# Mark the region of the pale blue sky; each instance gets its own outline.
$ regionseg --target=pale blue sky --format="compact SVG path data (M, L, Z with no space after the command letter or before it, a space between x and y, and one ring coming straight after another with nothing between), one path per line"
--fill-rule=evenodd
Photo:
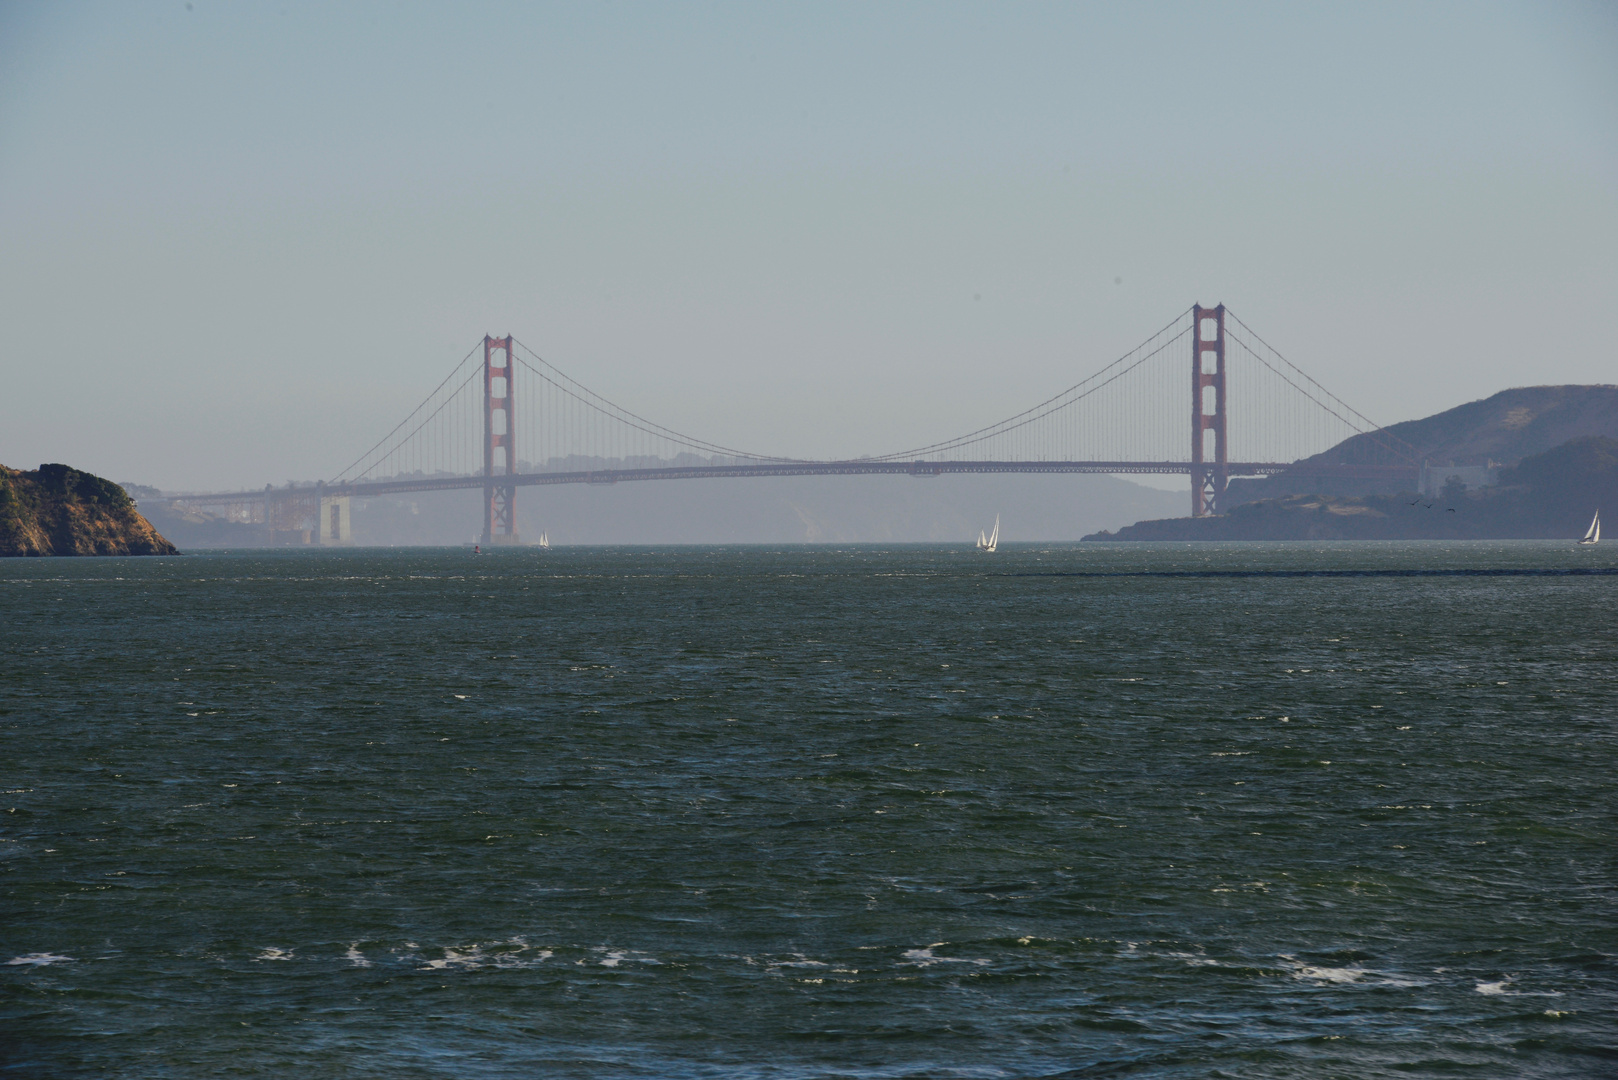
M394 425L485 332L511 332L622 404L717 442L806 457L881 452L942 438L1022 409L1112 359L1191 304L1224 302L1317 378L1383 423L1422 415L1517 384L1618 381L1618 6L1602 4L510 4L179 3L0 4L0 462L23 467L58 459L118 478L191 489L327 477Z

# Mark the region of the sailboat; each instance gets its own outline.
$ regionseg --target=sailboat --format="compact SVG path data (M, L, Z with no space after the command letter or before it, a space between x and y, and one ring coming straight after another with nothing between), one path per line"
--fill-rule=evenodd
M1600 536L1600 530L1599 509L1595 514L1589 527L1584 537L1577 542L1580 545L1593 545L1599 542Z
M976 545L977 550L987 553L994 553L997 549L1000 521L997 514L993 529L986 538L980 529L980 536Z
M542 531L539 536L537 543L537 547L542 550L549 550L551 546L546 532Z

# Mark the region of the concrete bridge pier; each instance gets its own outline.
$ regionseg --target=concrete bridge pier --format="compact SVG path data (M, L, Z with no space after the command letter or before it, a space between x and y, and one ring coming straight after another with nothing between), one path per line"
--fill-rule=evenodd
M347 496L322 496L319 501L316 519L316 543L322 546L344 546L352 543L351 524L351 498Z

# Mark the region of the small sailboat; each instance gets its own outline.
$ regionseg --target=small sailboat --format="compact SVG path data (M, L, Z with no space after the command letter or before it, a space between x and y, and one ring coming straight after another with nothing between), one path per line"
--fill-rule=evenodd
M542 550L549 550L551 546L546 532L542 531L539 536L537 543L537 547Z
M985 537L981 530L979 539L976 545L977 550L987 553L994 553L997 549L1000 524L999 516L997 514L992 531Z
M1600 538L1600 530L1599 509L1595 514L1589 527L1584 537L1577 542L1580 545L1593 545L1599 542Z

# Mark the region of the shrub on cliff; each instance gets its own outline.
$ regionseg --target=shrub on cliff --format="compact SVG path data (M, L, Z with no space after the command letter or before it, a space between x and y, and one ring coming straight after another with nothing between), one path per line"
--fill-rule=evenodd
M132 555L177 554L177 550L140 515L126 492L117 484L62 464L46 464L32 472L0 467L0 556L73 555Z

